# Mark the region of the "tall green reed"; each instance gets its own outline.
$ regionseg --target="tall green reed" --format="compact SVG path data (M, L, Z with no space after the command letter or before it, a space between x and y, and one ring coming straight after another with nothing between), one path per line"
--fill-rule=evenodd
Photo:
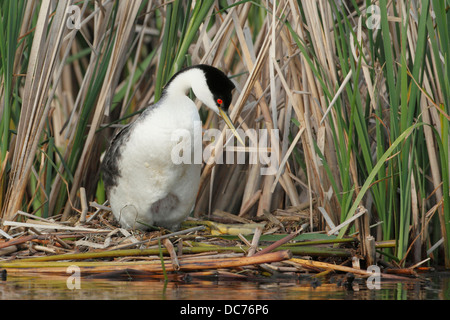
M188 50L198 33L199 28L202 23L207 23L208 19L207 15L210 11L215 0L196 1L192 9L192 0L186 1L175 0L174 2L170 3L166 6L166 14L162 40L160 57L158 67L155 88L155 101L159 100L163 87L170 77L183 67L187 57Z
M334 111L327 116L336 154L339 176L334 175L329 168L329 158L316 146L315 150L323 162L331 185L340 207L340 222L352 217L361 202L371 204L367 200L368 192L373 200L374 218L382 222L380 227L383 239L396 239L395 259L404 262L409 253L413 239L412 228L430 228L414 221L426 218L414 216L414 211L424 215L431 204L424 202L417 203L415 199L426 200L435 191L435 187L429 187L427 176L430 172L430 167L426 159L433 156L439 158L443 200L439 210L440 233L444 240L445 263L447 267L450 255L449 251L448 154L448 119L444 117L448 112L448 80L449 70L446 54L449 42L448 29L448 18L443 2L433 1L434 19L430 13L432 9L430 1L404 1L394 4L381 0L379 6L379 29L367 27L368 16L365 10L356 9L358 16L350 18L348 12L333 1L329 1L334 17L334 43L342 80L352 71L351 79L345 86L344 92L336 101L333 107ZM425 127L430 125L422 123L423 105L422 95L427 94L427 100L439 97L441 92L427 92L428 83L424 83L424 73L430 78L437 76L441 86L443 101L432 103L443 111L434 136L437 146L435 155L423 141ZM326 66L321 64L319 55L310 44L316 40L310 37L306 43L288 26L294 39L322 89L329 105L341 83L329 83L330 76L324 71ZM360 92L361 84L370 81L372 92ZM438 61L436 69L431 68L430 54ZM352 161L356 162L357 176L352 176ZM339 234L340 238L346 234L348 228L342 228ZM364 36L362 42L358 41L361 30ZM428 233L421 229L415 235ZM371 5L371 1L366 1L366 8ZM313 37L309 31L306 36Z

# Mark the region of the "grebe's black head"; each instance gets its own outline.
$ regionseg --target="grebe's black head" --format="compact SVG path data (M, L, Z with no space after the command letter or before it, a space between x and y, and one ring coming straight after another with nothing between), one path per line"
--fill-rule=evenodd
M216 68L208 65L200 64L183 69L174 75L167 84L164 89L163 94L173 97L182 94L186 94L191 87L197 98L203 102L206 106L220 116L226 123L238 140L244 145L227 113L232 100L232 91L235 87L233 83L223 72Z
M181 83L180 89L184 90L188 87L192 89L194 93L204 104L215 112L219 114L219 108L227 112L232 100L232 92L235 87L232 81L220 70L214 67L204 64L200 64L185 68L176 73L169 81L164 88L164 94L168 94L167 90L170 91L171 85L177 87L174 83Z
M227 112L232 100L232 91L234 90L235 86L231 80L220 70L214 67L207 65L202 64L195 66L204 72L206 79L207 84L210 90L213 95L214 100L217 106Z

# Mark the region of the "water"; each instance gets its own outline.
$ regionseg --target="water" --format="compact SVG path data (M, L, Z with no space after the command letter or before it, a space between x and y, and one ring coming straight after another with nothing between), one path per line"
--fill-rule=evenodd
M0 300L34 300L38 299L63 300L119 300L255 300L264 300L268 299L283 300L395 300L450 300L450 273L439 272L420 276L426 281L406 281L398 282L382 281L379 289L369 289L364 279L355 279L351 290L343 285L344 276L331 278L323 283L312 282L308 280L291 280L274 281L269 279L254 281L222 281L195 279L188 281L131 280L80 279L79 288L68 289L67 276L8 276L7 281L0 281Z

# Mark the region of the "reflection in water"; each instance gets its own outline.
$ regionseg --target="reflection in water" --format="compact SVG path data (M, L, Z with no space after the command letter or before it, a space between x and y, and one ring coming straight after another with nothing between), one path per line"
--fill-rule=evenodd
M362 279L356 279L352 289L348 289L339 281L333 281L312 285L310 281L288 281L284 282L264 281L210 281L194 279L189 282L166 282L158 280L132 281L121 280L121 281L81 279L81 288L72 290L68 289L66 281L68 277L20 276L9 276L6 281L0 281L0 299L56 299L60 300L73 299L91 299L178 300L264 300L268 299L285 300L343 299L366 300L411 300L415 299L426 300L435 299L450 300L450 274L439 273L423 277L430 281L414 282L382 282L380 289L369 290Z

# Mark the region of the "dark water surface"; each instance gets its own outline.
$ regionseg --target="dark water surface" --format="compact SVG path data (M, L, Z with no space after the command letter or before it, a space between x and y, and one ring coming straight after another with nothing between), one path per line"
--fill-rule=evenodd
M67 277L23 276L8 276L6 281L0 281L0 300L33 300L37 299L66 300L78 299L89 300L192 300L264 300L268 299L283 300L375 300L450 300L450 273L443 272L421 275L421 281L405 281L399 282L381 281L379 289L369 289L365 279L355 279L352 286L346 286L344 282L345 278L334 278L321 282L313 282L305 280L269 281L212 281L193 279L188 282L166 282L159 280L123 280L117 281L98 279L94 280L81 278L79 284L79 289L75 288L69 289L67 282Z

